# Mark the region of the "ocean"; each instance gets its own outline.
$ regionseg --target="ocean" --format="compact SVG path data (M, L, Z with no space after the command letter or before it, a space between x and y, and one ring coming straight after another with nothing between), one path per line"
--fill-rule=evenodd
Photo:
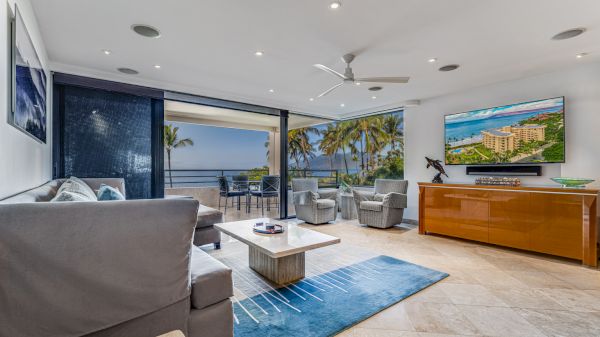
M548 111L535 111L530 113L497 117L485 119L447 124L445 126L445 140L447 144L450 140L455 141L459 141L466 138L470 138L474 136L479 136L480 132L485 130L494 129L515 124L522 120L530 118L542 113L547 113Z

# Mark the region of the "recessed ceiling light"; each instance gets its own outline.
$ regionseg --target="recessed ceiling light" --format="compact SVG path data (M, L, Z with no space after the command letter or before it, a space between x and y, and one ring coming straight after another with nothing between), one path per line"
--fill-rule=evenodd
M582 34L586 31L586 28L574 28L559 33L553 36L552 39L555 40L563 40L573 38L578 36Z
M342 103L341 102L340 107L345 107L345 105L346 104Z
M355 82L355 85L359 86L362 84L359 82Z
M255 56L263 56L264 54L264 52L262 51L256 51L255 54Z
M429 58L428 61L430 63L435 63L437 60L437 58Z
M382 87L380 86L375 86L371 87L367 90L374 91L378 91L382 90Z
M309 98L309 101L312 101L310 102L314 101L314 98Z
M158 29L155 28L151 26L143 24L135 24L131 26L131 29L138 34L145 37L152 38L159 38L161 35Z
M270 89L268 90L270 93L274 93L274 89Z
M329 9L339 9L341 6L341 2L337 1L330 3L329 7L331 8Z
M459 65L455 64L450 64L452 65L447 65L439 68L439 71L446 72L455 70L459 68Z
M576 55L576 59L577 58L579 59L584 57L588 55L587 53L580 53Z
M375 96L370 97L373 99L374 99L378 98Z
M112 52L111 51L107 49L103 49L102 52L106 55L110 55Z
M133 69L129 68L118 68L117 70L122 73L130 75L134 75L139 74L139 72Z
M157 64L155 64L154 67L156 69L160 69L161 67L161 65Z

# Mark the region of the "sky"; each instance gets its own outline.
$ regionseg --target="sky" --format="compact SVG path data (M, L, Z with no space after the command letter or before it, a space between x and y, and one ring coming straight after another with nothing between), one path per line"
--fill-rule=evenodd
M264 145L268 138L268 132L236 129L183 123L165 122L180 128L178 132L179 139L190 138L195 142L193 146L180 147L172 151L171 162L173 169L246 169L264 166L268 164L266 155L267 151ZM165 167L168 165L165 158Z
M446 123L454 123L470 121L484 119L497 114L504 113L518 112L519 111L540 109L554 107L562 107L563 103L563 97L559 97L557 98L553 98L530 102L513 104L499 107L490 108L455 114L445 116Z
M268 132L218 127L176 122L164 122L179 127L178 139L190 138L195 142L193 146L180 147L173 150L171 156L172 169L247 169L261 167L268 165L265 143L268 139ZM318 142L323 136L311 134L309 140L313 143ZM316 125L319 130L325 130L328 123ZM321 152L315 144L315 155L319 156ZM165 155L165 168L167 168L167 159Z

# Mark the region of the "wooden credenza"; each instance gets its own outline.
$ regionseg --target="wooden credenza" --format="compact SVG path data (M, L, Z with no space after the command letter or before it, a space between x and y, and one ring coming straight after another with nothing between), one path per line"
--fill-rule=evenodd
M574 188L485 186L480 185L419 183L419 234L433 233L559 256L580 260L584 265L596 267L598 263L597 244L598 240L597 219L597 199L599 190Z

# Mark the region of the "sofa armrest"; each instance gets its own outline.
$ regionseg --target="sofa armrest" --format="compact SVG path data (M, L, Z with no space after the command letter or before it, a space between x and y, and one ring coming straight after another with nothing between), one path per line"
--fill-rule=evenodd
M190 293L190 249L197 216L198 202L194 200L157 200L39 203L0 205L0 264L3 270L0 274L0 287L5 295L0 303L0 325L8 335L47 336L75 336L84 335L152 312L186 298ZM31 317L35 317L37 324L31 324Z
M403 208L407 208L407 195L405 194L397 193L394 192L386 194L383 198L383 207L394 208L398 209Z
M319 199L319 194L311 191L301 191L299 192L293 192L293 201L294 205L301 206L311 206L316 204L317 199Z
M228 298L233 296L233 289L232 270L221 262L215 259L197 247L193 247L191 261L192 305L195 309L201 309L220 302Z

